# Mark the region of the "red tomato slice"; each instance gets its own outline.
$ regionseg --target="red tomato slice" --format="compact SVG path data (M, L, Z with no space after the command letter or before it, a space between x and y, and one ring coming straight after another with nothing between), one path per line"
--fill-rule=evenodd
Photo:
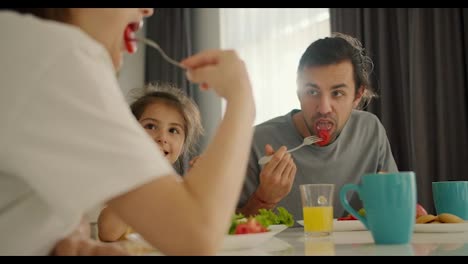
M338 218L337 220L340 221L352 220L356 220L358 219L353 216L354 215L348 214L347 216Z

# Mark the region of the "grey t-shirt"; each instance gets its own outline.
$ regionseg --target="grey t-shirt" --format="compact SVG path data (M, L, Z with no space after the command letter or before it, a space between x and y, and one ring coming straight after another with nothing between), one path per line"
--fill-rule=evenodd
M371 113L363 111L353 110L348 121L337 139L329 145L324 147L313 145L304 147L292 153L297 169L294 183L290 193L276 206L283 206L293 215L295 220L303 219L302 208L299 189L299 185L311 183L335 183L335 191L333 199L334 209L334 217L338 218L347 214L339 200L339 190L344 184L351 183L358 184L362 175L368 173L374 173L380 171L394 172L398 171L385 130L378 118ZM259 176L261 169L257 161L264 155L265 144L271 144L275 150L284 145L290 150L303 142L303 138L295 127L293 121L292 116L301 110L294 110L287 114L270 120L256 126L247 171L247 175L241 195L238 207L243 207L249 198L259 185ZM358 211L362 205L357 195L353 194L350 204Z

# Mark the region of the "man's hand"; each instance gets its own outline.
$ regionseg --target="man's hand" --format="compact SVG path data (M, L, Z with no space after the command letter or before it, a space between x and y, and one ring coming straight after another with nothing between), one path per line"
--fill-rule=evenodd
M292 187L297 169L290 153L286 153L287 149L284 145L275 152L271 145L267 144L265 147L265 155L273 155L271 160L263 167L259 177L260 179L260 184L254 196L261 201L270 204L276 204L288 194Z
M120 245L116 244L111 244L105 243L91 239L90 226L88 222L83 218L78 228L74 232L57 243L51 254L57 256L103 256L110 255L108 256L125 255L129 255L129 253L123 249Z

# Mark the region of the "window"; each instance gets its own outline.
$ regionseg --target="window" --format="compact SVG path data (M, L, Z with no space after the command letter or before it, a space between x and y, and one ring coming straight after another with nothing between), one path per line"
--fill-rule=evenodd
M329 8L222 8L220 14L221 44L222 48L235 49L246 63L253 87L257 111L255 124L261 123L279 115L283 115L295 108L299 109L300 107L296 94L296 72L300 57L309 44L317 39L330 35Z

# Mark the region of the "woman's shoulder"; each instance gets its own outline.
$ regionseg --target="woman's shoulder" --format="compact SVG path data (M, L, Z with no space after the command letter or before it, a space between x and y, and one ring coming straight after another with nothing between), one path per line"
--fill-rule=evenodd
M105 52L104 47L98 42L92 38L78 27L65 23L43 19L27 14L20 14L10 11L2 11L0 14L0 23L4 25L9 25L1 28L2 36L10 39L16 50L20 49L30 57L43 59L43 62L54 58L55 55L60 56L63 54L71 54L71 50L82 50L88 53L97 54Z

